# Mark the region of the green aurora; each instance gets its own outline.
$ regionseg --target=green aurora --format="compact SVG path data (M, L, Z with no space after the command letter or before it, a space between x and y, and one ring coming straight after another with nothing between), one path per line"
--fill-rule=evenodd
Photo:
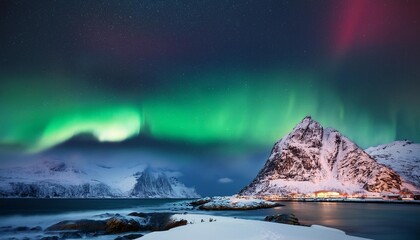
M0 21L1 40L0 49L0 150L34 153L52 148L79 134L89 134L101 142L118 142L130 138L141 138L146 141L166 142L205 146L216 145L239 150L257 149L265 151L288 132L308 114L325 126L337 129L363 147L404 139L420 142L419 78L420 34L418 1L352 1L222 1L215 3L208 1L109 1L103 2L81 1L24 1L5 1L1 8Z
M394 141L397 135L397 113L392 111L392 106L387 107L388 112L379 114L366 107L356 105L339 95L328 84L322 84L322 80L313 73L278 71L252 72L228 72L212 71L199 74L181 75L173 77L164 74L161 78L172 78L170 82L180 82L189 84L164 84L151 91L135 91L115 97L104 89L95 89L91 86L82 85L68 77L22 76L16 77L2 88L0 103L7 113L0 120L1 126L9 126L0 132L0 144L7 146L19 146L29 152L35 152L47 149L63 142L78 134L89 133L100 141L120 141L137 135L145 128L143 133L160 140L180 140L197 144L208 144L222 142L228 145L264 147L269 146L286 134L306 115L311 115L325 126L332 126L364 147ZM414 133L410 136L416 140L419 123L413 120L407 127ZM36 78L40 84L28 88L22 84L30 79Z

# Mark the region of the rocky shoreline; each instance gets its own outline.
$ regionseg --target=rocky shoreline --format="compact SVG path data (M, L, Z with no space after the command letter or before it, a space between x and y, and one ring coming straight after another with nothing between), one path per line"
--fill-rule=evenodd
M236 196L228 196L226 197L209 197L203 198L190 202L190 205L200 210L254 210L258 209L279 207L284 205L277 202L273 202L255 198L248 198L250 197L245 198Z

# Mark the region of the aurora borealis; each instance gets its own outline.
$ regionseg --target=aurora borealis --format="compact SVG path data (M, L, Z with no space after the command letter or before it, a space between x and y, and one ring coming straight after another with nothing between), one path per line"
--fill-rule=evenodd
M218 144L218 158L230 158L233 151L245 155L261 151L267 154L273 143L289 132L304 117L309 114L324 125L334 127L363 147L381 144L400 139L420 140L420 4L416 0L400 1L383 0L303 1L129 1L2 1L0 9L0 83L0 151L30 156L42 153L84 134L92 135L97 142L120 142L116 150L126 151L124 140L135 138L159 142L155 152L165 152L165 145L183 143L185 155L197 148L210 151ZM211 158L190 157L195 164L200 161L211 162Z

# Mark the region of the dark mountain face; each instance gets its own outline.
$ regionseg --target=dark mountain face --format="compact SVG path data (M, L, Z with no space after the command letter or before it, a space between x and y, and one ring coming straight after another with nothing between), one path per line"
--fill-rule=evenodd
M168 178L164 173L160 173L155 176L150 170L146 169L144 172L136 174L137 178L137 181L131 193L132 196L141 197L148 198L146 197L159 196L174 195L174 191Z
M174 177L169 176L164 172L155 172L148 168L146 168L143 172L137 173L134 175L136 178L136 182L129 196L143 198L165 198L169 197L176 198L195 198L199 196L193 188L188 188Z

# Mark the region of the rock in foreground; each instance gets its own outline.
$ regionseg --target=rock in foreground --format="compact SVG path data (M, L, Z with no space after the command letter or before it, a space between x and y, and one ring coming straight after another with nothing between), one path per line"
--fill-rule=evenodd
M146 231L164 231L173 228L185 225L189 222L185 220L173 220L171 217L174 213L140 213L134 212L125 217L118 214L106 219L102 220L80 219L82 220L68 220L59 222L47 228L46 232L53 234L59 234L60 237L67 236L70 238L74 238L77 236L81 237L85 236L85 237L102 235ZM129 237L137 236L136 238L140 237L138 233L133 235L125 235L119 239L133 239ZM102 215L107 217L107 214Z
M105 220L90 220L86 219L71 221L62 221L47 228L46 231L73 231L83 233L108 234L111 234L129 232L134 232L138 231L143 230L144 226L140 225L140 223L132 219L128 219L115 217Z
M126 235L115 238L115 240L129 240L136 239L144 236L141 234L129 234L127 235Z
M274 215L265 217L264 221L282 223L282 224L297 225L302 225L302 226L304 225L300 223L297 217L293 214L276 214L278 215Z
M75 231L83 233L105 233L106 225L107 227L106 221L98 220L80 219L82 220L69 221L65 220L55 224L47 228L46 231Z

